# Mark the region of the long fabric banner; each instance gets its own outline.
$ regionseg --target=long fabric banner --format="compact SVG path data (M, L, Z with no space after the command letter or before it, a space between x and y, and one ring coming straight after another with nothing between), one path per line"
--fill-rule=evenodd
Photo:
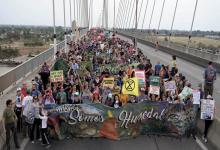
M151 134L173 136L177 137L181 137L185 135L192 125L194 121L194 116L193 112L192 105L172 104L165 102L160 102L144 101L137 104L128 104L121 108L116 109L100 104L82 104L76 105L72 104L60 105L47 105L46 108L49 113L49 119L50 133L52 137L59 139L63 139L67 136L71 135L74 137L103 137L115 140L125 139L132 138L142 135Z

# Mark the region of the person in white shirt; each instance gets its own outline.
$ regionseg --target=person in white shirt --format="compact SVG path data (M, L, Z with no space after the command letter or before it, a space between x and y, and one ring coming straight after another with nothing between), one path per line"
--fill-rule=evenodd
M23 137L26 138L28 134L30 137L30 132L31 126L30 124L26 122L26 119L28 115L28 112L32 109L31 106L33 99L32 95L31 97L30 94L30 90L27 90L27 96L25 96L22 102L22 118L23 126L22 124L23 128L22 129Z
M42 115L44 116L39 115L39 117L42 121L41 122L41 132L42 140L42 144L48 148L50 147L50 143L47 135L47 126L48 114L46 110L42 110Z

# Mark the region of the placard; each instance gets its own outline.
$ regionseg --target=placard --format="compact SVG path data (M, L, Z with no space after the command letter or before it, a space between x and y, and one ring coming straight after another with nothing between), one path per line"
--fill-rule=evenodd
M214 100L210 100L202 99L201 102L201 119L206 120L213 120L214 118L215 101Z
M113 89L114 85L114 77L110 77L112 78L104 78L103 81L103 87L107 87L111 89Z
M168 82L164 82L165 90L168 91L175 91L176 89L176 85L175 81L166 81Z
M50 76L50 81L53 82L63 82L64 78L63 74L63 70L59 70L57 71L51 71Z
M157 86L150 85L149 90L150 95L151 94L160 95L160 88L161 87Z

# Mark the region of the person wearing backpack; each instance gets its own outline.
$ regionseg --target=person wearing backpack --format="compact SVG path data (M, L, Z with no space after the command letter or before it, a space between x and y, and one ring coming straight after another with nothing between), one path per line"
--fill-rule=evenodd
M210 63L209 61L208 66L205 70L204 75L204 83L205 81L204 86L204 92L206 98L208 95L213 95L213 88L214 82L216 79L216 70L213 66L211 61Z

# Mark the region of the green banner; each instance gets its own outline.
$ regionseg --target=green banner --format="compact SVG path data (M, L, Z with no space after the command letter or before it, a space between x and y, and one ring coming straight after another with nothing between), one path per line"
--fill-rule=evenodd
M165 102L160 102L144 101L137 104L128 104L121 108L116 109L111 107L106 106L102 104L81 104L77 105L69 104L57 106L58 105L47 105L46 108L49 113L49 120L50 132L51 136L55 138L62 139L70 135L74 137L103 137L115 140L125 139L132 138L142 135L149 134L164 135L171 136L180 137L184 136L191 127L194 122L194 116L192 105L172 104Z

